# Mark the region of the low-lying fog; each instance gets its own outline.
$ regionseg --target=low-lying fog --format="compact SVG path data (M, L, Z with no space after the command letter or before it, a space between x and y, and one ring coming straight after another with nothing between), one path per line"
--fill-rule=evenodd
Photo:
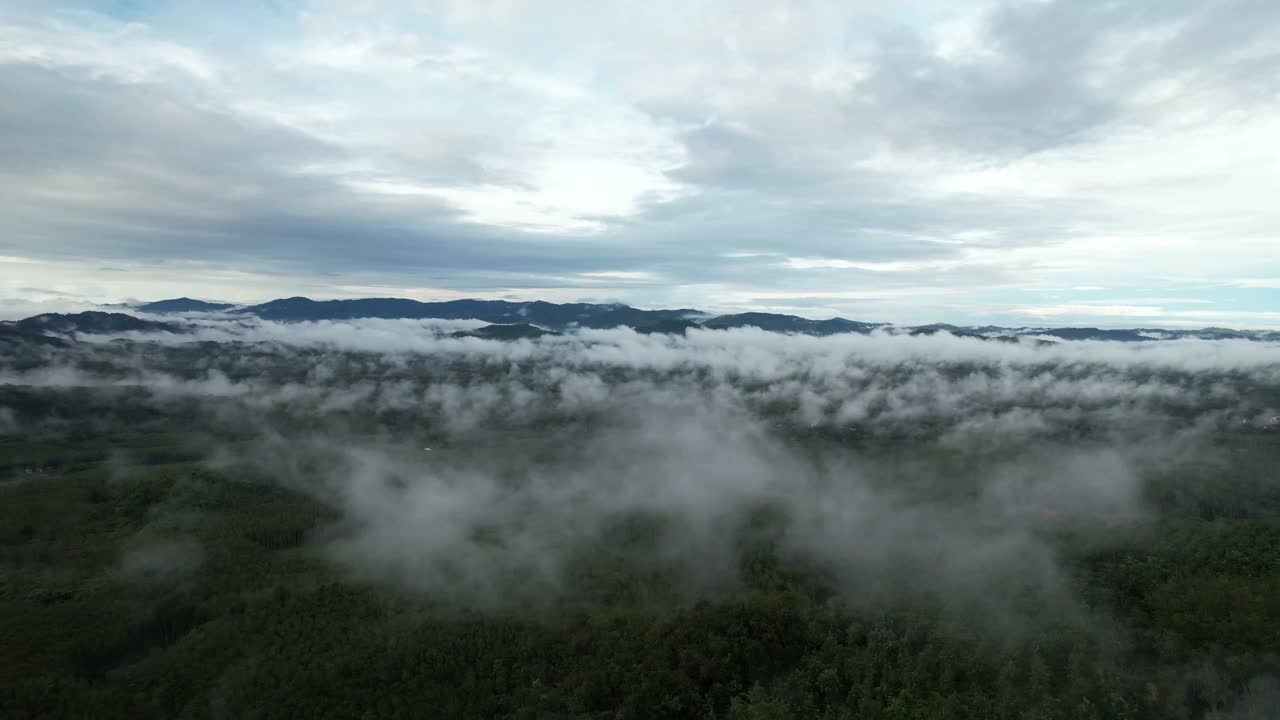
M1147 519L1144 482L1185 465L1224 462L1223 434L1260 430L1280 411L1280 347L1260 342L1187 340L1146 343L987 341L946 335L787 336L755 330L691 330L686 336L599 329L512 343L447 335L484 324L464 321L375 320L286 324L203 315L197 333L112 336L2 358L0 383L47 388L91 388L168 412L184 407L194 426L216 428L208 460L225 468L252 470L330 501L342 510L342 525L318 540L354 573L479 606L560 597L584 552L605 552L669 575L694 595L740 584L742 543L761 542L814 569L835 596L866 601L905 591L997 618L1013 616L1026 599L1069 615L1075 606L1049 536L1064 518L1098 528L1138 527ZM0 406L0 433L58 430L60 419ZM126 421L108 411L96 420L104 431ZM996 579L1027 593L992 592Z

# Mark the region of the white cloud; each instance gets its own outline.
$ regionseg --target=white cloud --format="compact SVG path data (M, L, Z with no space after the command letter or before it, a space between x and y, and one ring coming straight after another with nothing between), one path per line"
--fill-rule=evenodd
M1166 314L1166 310L1160 306L1144 305L1086 304L1061 304L1059 305L1041 305L1023 306L1012 309L1013 312L1019 313L1035 317L1051 317L1093 315L1107 317L1153 318L1162 316Z
M936 261L928 262L894 261L878 262L864 262L848 260L825 258L806 258L795 257L784 260L787 268L800 270L823 269L845 269L862 270L872 272L910 272L940 268L956 264Z
M51 67L86 68L130 82L194 81L205 84L216 84L223 80L222 63L213 56L192 47L158 38L155 29L141 23L117 23L86 14L60 17L51 16L29 24L4 24L0 15L0 63L28 63Z
M638 281L650 281L654 280L658 277L653 273L645 271L600 271L594 272L580 273L583 277Z
M675 305L839 296L857 271L859 298L950 297L946 304L895 305L896 321L928 309L961 320L1035 302L992 295L1054 287L1059 305L1088 305L1071 295L1102 287L1157 287L1163 297L1189 297L1187 287L1272 288L1280 215L1268 192L1277 178L1276 11L1264 4L1194 8L1145 0L1104 4L917 1L903 6L824 0L780 9L766 2L659 3L641 9L619 4L339 2L314 0L295 14L218 15L218 23L139 10L141 23L27 3L0 11L0 87L11 100L12 128L0 142L0 224L9 254L88 269L77 292L96 298L131 281L100 276L94 266L181 261L221 243L224 257L244 274L295 275L323 289L325 273L360 274L333 284L381 286L405 294L419 287L566 297L608 278L586 274L601 266L615 273L621 300ZM1130 316L1141 303L1113 302L1090 318ZM667 300L639 275L660 267ZM97 117L98 135L66 120L80 113Z
M1280 289L1280 277L1276 278L1248 278L1231 281L1230 284L1238 287L1249 288L1276 289Z

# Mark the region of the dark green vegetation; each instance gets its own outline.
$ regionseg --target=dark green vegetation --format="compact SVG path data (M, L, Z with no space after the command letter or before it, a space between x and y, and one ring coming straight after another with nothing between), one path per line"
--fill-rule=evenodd
M765 543L741 547L744 586L734 593L657 608L634 599L667 594L660 578L605 564L582 566L580 596L593 598L556 616L469 612L342 577L323 554L323 529L337 520L335 509L267 482L179 462L193 439L163 432L46 442L6 440L7 478L0 496L0 555L4 580L0 603L0 700L6 717L516 717L1197 718L1269 689L1261 679L1275 671L1280 640L1280 496L1258 476L1239 476L1224 467L1216 478L1176 479L1153 491L1164 515L1153 527L1074 544L1070 527L1060 528L1077 588L1105 626L1054 617L1010 635L989 635L929 606L852 608L826 596L819 579L781 563ZM110 461L121 452L133 458L126 468Z
M917 586L918 576L865 572L850 579L785 547L789 511L765 501L725 532L727 568L704 568L730 581L698 585L653 550L676 520L635 509L612 516L598 542L566 550L562 587L537 602L503 602L521 594L521 578L496 576L489 599L420 585L339 559L355 533L349 502L321 479L335 476L335 444L366 443L421 449L420 462L476 467L510 464L548 473L570 466L608 419L592 412L543 411L456 432L423 412L429 392L400 407L376 400L404 381L483 385L512 375L508 365L408 358L387 368L360 353L326 356L324 380L310 350L282 356L263 348L193 343L173 349L112 346L79 361L78 370L117 387L0 385L0 717L7 718L851 718L1274 718L1280 691L1280 432L1228 424L1205 430L1205 453L1144 475L1136 514L1044 513L1026 528L1053 550L1066 582L1051 594L1017 570L984 576L972 586ZM788 402L776 399L754 405L787 451L833 463L846 453L902 471L893 481L936 503L961 502L978 489L959 480L938 486L935 477L973 478L1023 449L1008 445L961 448L938 441L954 418L929 418L877 431L794 422ZM215 385L200 397L140 387L119 361L122 357L187 380L260 381L267 387L381 384L361 401L338 407L329 396L311 405L286 392L267 407ZM1174 393L1156 432L1174 431L1229 395L1199 401ZM1044 442L1103 449L1100 426L1079 422L1056 426ZM511 541L502 527L469 527L467 559ZM1261 408L1277 400L1275 387L1247 390ZM923 524L906 535L923 539L939 529ZM956 379L972 378L974 368L950 368ZM581 519L568 514L552 520L570 527ZM682 544L677 553L696 557L699 547ZM1248 382L1226 376L1215 387ZM387 483L412 483L389 472Z

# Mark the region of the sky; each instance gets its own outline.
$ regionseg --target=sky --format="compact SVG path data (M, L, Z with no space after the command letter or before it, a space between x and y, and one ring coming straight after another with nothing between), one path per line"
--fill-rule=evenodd
M246 303L299 294L315 298L398 296L429 300L469 297L612 302L726 312L751 310L905 323L1280 327L1280 4L1271 0L1017 0L1006 2L824 0L625 3L545 0L261 0L257 2L2 0L0 18L0 305L13 312L83 303L189 296Z

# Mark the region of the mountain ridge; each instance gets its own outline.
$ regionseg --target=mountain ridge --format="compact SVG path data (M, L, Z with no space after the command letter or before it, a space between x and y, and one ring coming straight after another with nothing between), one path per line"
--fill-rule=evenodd
M210 302L184 297L146 303L134 306L134 310L155 314L169 314L191 312L216 312L230 309L236 306L230 303Z
M250 316L283 323L372 318L404 319L479 320L490 326L454 334L460 337L531 338L579 330L627 327L644 334L684 334L691 329L722 330L751 327L777 333L822 336L880 331L921 336L943 333L975 339L1008 341L1029 337L1042 342L1089 340L1123 342L1147 342L1190 338L1280 341L1280 332L1239 330L1219 327L1192 329L1144 328L962 326L944 323L908 326L835 317L820 320L778 313L750 312L717 315L692 308L666 309L641 309L618 303L552 303L544 301L521 301L468 299L426 302L405 298L369 298L321 300L297 296L241 307L183 297L143 304L133 309L159 308L159 312L177 315L186 312L205 312L214 307L230 316ZM122 313L87 312L72 314L48 313L5 324L27 333L54 334L84 333L95 334L129 331L183 332L178 320L162 322L141 319Z
M77 313L44 313L6 324L6 326L24 333L46 335L50 333L61 335L82 333L89 334L104 334L133 331L144 332L165 332L180 333L186 330L177 324L145 320L125 313L94 311L85 311Z

